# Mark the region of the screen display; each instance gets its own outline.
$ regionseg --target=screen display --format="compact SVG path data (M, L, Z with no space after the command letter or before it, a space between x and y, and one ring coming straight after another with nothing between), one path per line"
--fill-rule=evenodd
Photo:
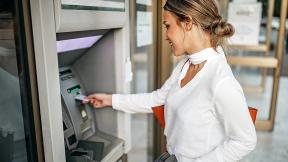
M67 89L67 92L70 93L74 94L78 94L79 90L81 89L80 86L81 85L77 85L72 87Z

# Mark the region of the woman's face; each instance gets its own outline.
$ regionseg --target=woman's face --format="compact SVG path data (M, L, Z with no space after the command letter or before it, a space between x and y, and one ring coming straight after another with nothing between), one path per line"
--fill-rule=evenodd
M166 29L166 39L169 43L175 56L180 56L186 54L191 54L199 51L205 48L211 47L211 41L210 34L204 31L199 27L197 25L193 24L191 20L186 22L178 22L178 21L175 15L169 11L164 11L164 19L163 24L165 25Z
M171 47L172 51L175 56L179 56L183 55L186 51L185 52L184 44L185 32L183 27L180 26L182 25L178 23L180 22L177 22L176 16L169 11L164 11L164 19L163 23L166 29L166 39L169 43Z

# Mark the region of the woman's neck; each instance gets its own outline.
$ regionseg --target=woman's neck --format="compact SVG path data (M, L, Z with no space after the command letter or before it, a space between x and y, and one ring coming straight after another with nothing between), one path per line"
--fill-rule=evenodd
M203 50L207 48L211 48L212 47L209 34L205 33L198 33L197 38L199 39L195 40L190 40L188 47L186 51L187 54L190 55L198 52Z
M199 45L191 46L191 48L186 51L187 55L191 55L199 52L207 48L212 48L211 44L202 44L204 45Z

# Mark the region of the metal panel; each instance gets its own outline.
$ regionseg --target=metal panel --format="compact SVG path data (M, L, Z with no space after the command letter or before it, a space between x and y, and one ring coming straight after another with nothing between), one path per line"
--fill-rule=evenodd
M115 93L116 91L115 82L116 78L115 73L115 55L114 34L112 31L104 36L101 40L84 55L80 59L76 61L73 67L86 89L88 94L95 93L95 92L100 93ZM98 125L99 130L104 131L104 132L112 135L117 136L117 114L111 109L99 109L95 111L96 118Z
M62 120L60 92L58 65L56 49L56 37L54 13L54 6L53 1L41 0L31 0L30 2L32 25L36 67L38 89L39 95L39 99L41 118L45 159L46 162L64 162L65 160L64 138Z
M64 32L80 31L87 30L95 30L104 29L119 28L124 26L125 22L127 19L126 14L127 10L126 8L124 12L122 11L97 11L93 10L65 9L62 8L61 0L54 0L55 11L56 31L57 33Z

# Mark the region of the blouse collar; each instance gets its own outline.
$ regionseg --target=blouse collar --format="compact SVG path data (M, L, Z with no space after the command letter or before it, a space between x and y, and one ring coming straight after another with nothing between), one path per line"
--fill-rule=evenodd
M215 56L216 51L212 48L206 48L198 52L191 54L187 55L189 59L190 62L195 65L198 64L199 64Z

